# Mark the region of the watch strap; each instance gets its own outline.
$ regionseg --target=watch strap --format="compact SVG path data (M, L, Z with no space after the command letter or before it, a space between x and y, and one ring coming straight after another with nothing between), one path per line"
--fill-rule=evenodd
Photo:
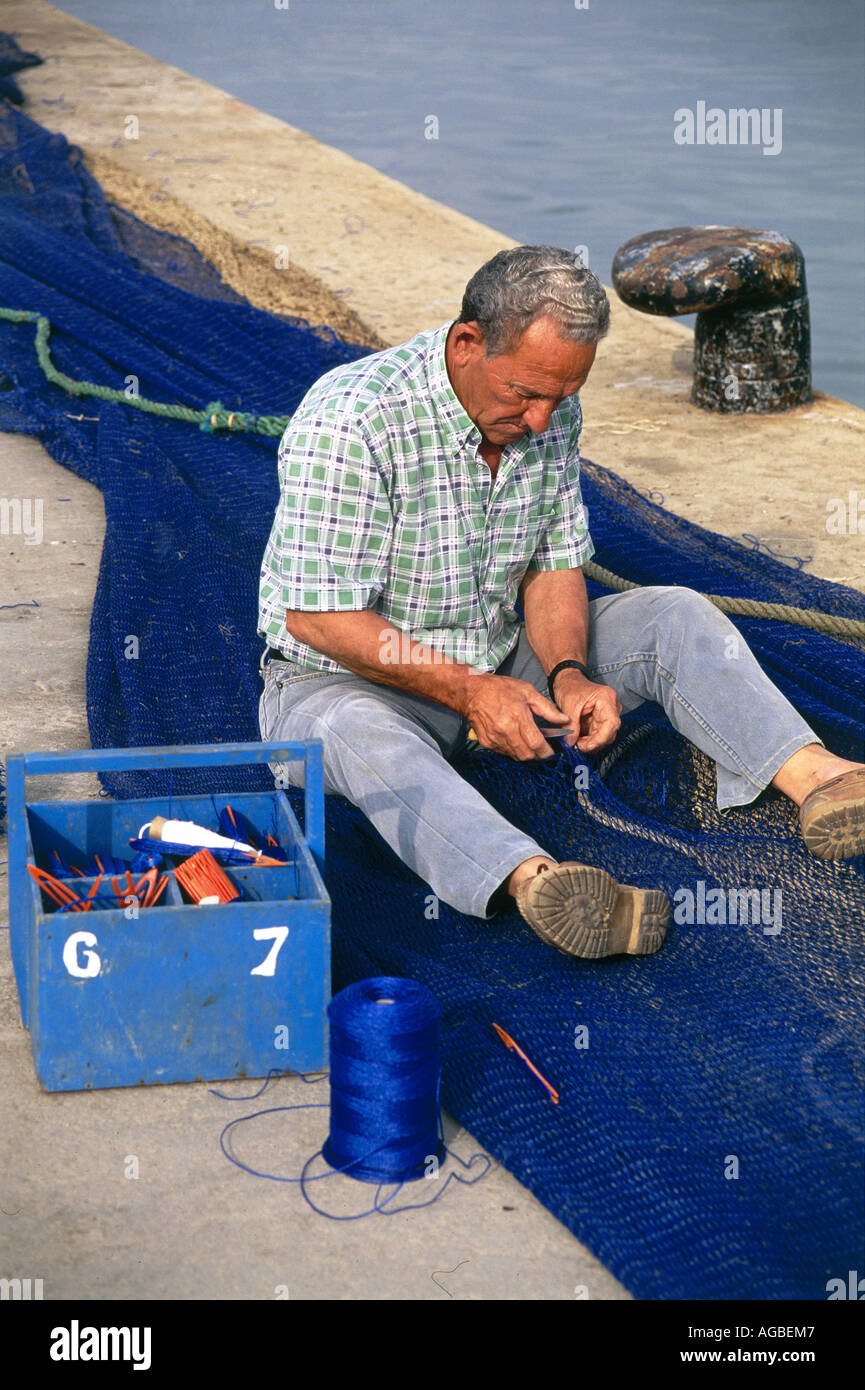
M551 700L554 700L553 691L555 680L559 673L566 669L578 669L587 679L591 679L588 667L583 663L575 659L567 659L558 663L549 674L548 679L548 693Z

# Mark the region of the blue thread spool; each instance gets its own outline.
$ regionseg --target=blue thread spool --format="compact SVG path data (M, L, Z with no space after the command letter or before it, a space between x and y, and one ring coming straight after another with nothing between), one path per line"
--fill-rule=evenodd
M360 1180L377 1183L407 1181L422 1177L428 1160L433 1156L441 1163L446 1155L441 1133L439 1103L441 1004L421 982L393 977L366 979L347 987L332 999L327 1010L330 1023L331 1095L329 1136L322 1150L326 1162Z

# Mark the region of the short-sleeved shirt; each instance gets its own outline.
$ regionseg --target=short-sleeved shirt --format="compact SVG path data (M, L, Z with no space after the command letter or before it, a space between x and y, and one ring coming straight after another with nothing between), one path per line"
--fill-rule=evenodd
M566 398L553 413L547 431L528 434L503 448L495 478L477 451L483 437L454 393L444 361L449 324L324 374L304 396L281 440L278 459L281 493L260 573L259 632L269 646L311 670L344 671L345 667L291 636L285 625L286 610L327 612L372 609L414 640L483 671L495 671L519 639L518 588L527 569L554 570L580 567L594 552L580 490L580 407L577 395Z

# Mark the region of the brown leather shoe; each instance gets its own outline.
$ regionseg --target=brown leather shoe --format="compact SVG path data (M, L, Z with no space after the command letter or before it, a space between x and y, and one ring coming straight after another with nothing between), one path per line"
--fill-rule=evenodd
M800 807L799 820L802 835L809 850L817 856L827 860L842 859L865 853L865 769L854 769L830 780L809 794Z
M619 885L605 870L566 861L525 880L517 889L516 900L521 914L540 937L566 954L591 959L623 953L644 955L657 951L664 940L670 917L669 901L663 892Z

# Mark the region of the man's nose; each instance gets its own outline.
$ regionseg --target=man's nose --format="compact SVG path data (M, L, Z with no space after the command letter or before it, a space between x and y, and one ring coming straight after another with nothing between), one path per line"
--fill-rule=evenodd
M552 404L541 400L531 401L522 415L523 422L534 432L543 432L548 428L553 410Z

